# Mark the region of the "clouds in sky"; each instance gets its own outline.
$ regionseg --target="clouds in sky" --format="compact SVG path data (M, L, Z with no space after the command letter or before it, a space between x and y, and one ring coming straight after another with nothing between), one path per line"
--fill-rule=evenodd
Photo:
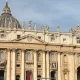
M13 16L17 18L20 22L24 22L22 21L26 22L27 25L28 21L30 21L30 20L37 24L38 29L40 29L40 28L42 24L47 25L45 24L49 25L50 29L51 30L55 31L57 26L60 26L62 32L63 31L69 31L67 30L71 27L76 28L76 25L79 24L80 24L80 0L8 0L9 6L11 9ZM5 0L0 0L0 13L1 13L3 8L5 5Z

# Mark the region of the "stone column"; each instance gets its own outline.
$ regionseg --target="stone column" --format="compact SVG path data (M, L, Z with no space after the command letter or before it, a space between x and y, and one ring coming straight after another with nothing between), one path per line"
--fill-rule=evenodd
M13 56L12 59L12 79L10 80L15 80L15 71L16 67L15 64L16 58L14 57L16 57L15 53L16 55L15 50L14 48L12 51Z
M75 68L74 65L74 53L70 53L69 56L68 63L69 61L69 79L71 80L75 80L74 77Z
M46 66L45 62L46 64L46 60L45 51L43 51L43 65L42 69L43 67L42 72L42 78L45 78L42 80L45 80L46 76L45 67L46 69L45 65Z
M10 77L11 76L10 69L11 71L10 62L10 50L8 48L7 59L7 80L11 80Z
M34 51L34 80L37 80L37 51Z
M46 56L47 60L46 58L46 62L47 72L47 77L48 79L46 80L51 80L49 79L50 77L50 67L49 69L50 64L49 61L50 63L49 56L50 58L49 53L49 51L47 51Z
M77 64L78 66L77 57L77 53L75 53L75 65L74 63L75 67L74 69L76 70L74 72L76 73L74 74L75 76L75 80L77 80Z
M73 63L73 67L72 71L73 75L72 73L73 80L75 80L75 54L73 52L72 59Z
M21 80L24 80L25 78L25 61L24 50L22 50L22 55L21 64L22 62L21 69Z
M61 59L60 52L58 52L58 80L61 80Z

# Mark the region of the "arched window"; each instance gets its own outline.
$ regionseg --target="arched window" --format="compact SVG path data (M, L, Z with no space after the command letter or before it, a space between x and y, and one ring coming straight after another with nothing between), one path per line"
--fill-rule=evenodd
M31 59L31 55L30 51L26 51L26 56L25 57L27 61L30 61Z
M0 52L0 60L4 59L4 52Z

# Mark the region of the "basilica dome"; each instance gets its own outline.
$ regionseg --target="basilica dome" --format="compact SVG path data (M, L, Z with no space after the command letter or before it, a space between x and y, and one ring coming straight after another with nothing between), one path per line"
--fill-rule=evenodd
M6 2L6 4L4 8L3 9L2 13L0 17L0 28L17 28L15 29L20 28L21 28L21 27L17 19L12 16L10 8L8 6L8 2Z

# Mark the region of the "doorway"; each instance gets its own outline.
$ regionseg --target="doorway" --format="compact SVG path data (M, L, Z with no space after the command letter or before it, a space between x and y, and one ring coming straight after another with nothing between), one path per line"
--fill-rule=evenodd
M80 67L78 67L77 70L77 80L80 80Z
M55 77L56 73L55 71L51 71L51 80L56 80L56 75Z
M39 74L37 77L37 80L40 80L41 78L41 76Z
M26 71L26 80L32 80L32 75L31 71Z
M4 80L4 70L0 70L0 80Z
M20 80L20 75L16 75L16 80Z

